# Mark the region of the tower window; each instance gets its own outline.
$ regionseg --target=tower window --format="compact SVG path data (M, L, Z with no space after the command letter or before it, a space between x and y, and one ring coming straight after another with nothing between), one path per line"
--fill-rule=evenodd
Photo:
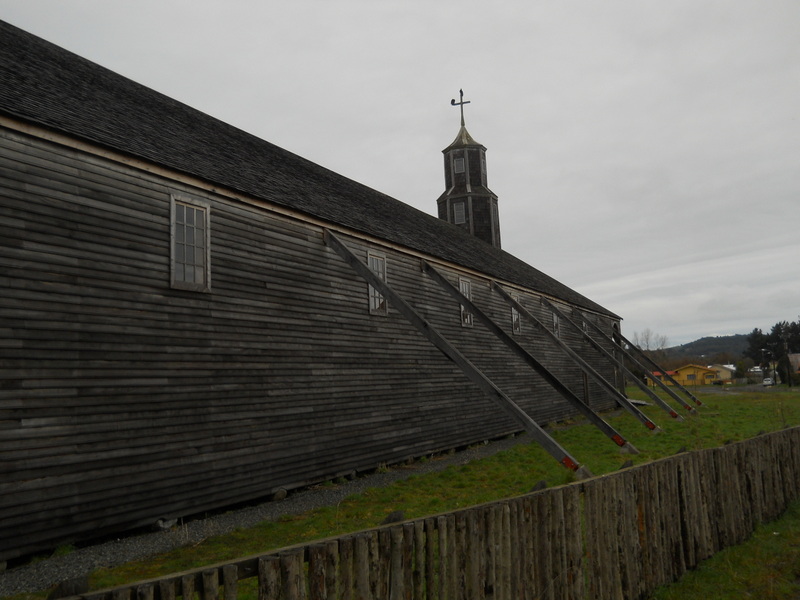
M464 173L465 171L465 159L463 158L455 158L454 163L454 169L455 173Z
M511 312L512 330L514 334L521 334L522 330L521 325L521 316L519 312L514 305L511 308ZM514 298L515 301L519 302L519 298Z
M453 203L453 220L454 224L463 224L466 222L465 207L465 203L462 201Z

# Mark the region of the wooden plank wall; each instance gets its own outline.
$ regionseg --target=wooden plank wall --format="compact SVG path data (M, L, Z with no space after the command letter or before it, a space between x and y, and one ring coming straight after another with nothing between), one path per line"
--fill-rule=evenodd
M0 134L0 402L0 561L74 540L203 512L331 478L508 434L520 430L393 310L385 317L368 315L367 285L323 243L320 227L15 132ZM388 280L537 420L544 423L568 416L574 411L479 326L461 328L458 306L419 269L418 258L346 237L362 259L370 247L386 254ZM176 192L211 204L211 292L205 293L170 289L169 201ZM577 390L584 389L581 374L523 323L522 342ZM489 281L472 277L474 298L510 330L510 309L490 292ZM550 322L535 296L523 293L522 302ZM610 408L610 402L592 391L596 408Z
M203 600L236 600L239 590L258 590L260 600L395 600L412 598L416 600L636 600L649 597L657 586L673 582L719 550L745 541L757 525L776 519L800 494L800 426L719 448L688 453L586 481L502 501L284 549L268 555L252 557L112 589L96 591L70 600L118 600L136 598L172 600L178 596Z

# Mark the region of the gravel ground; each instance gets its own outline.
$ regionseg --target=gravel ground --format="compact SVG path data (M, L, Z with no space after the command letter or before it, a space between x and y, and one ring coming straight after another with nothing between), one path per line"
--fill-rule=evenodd
M62 581L82 577L101 567L110 567L162 553L183 546L194 544L208 537L251 526L265 520L275 520L284 515L298 514L320 507L334 505L347 497L373 487L381 487L417 474L439 471L453 465L462 465L476 459L486 457L521 443L530 443L530 435L524 434L519 436L491 442L430 460L397 467L385 473L377 473L357 478L340 485L310 488L290 494L284 499L188 522L169 530L130 536L74 550L68 554L34 562L0 572L0 596L45 590Z

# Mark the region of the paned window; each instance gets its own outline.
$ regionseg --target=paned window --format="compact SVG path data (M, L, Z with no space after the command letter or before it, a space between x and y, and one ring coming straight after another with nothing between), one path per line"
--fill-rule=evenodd
M369 308L370 314L383 315L388 315L388 305L384 296L375 288L371 285L368 286L369 302ZM368 266L382 281L386 281L386 261L385 257L368 252Z
M453 212L454 224L462 224L466 222L465 209L465 204L462 200L453 204Z
M512 332L515 334L521 334L521 317L519 312L516 307L512 305L511 310ZM518 297L513 299L518 302L519 301Z
M471 327L473 324L473 315L466 306L460 305L461 321L462 327ZM459 289L462 295L471 301L471 283L468 279L459 278Z
M464 173L465 171L465 159L463 158L455 158L454 163L454 169L455 173Z
M174 196L171 202L171 254L171 285L175 288L207 292L210 288L210 231L209 224L210 208L207 203Z

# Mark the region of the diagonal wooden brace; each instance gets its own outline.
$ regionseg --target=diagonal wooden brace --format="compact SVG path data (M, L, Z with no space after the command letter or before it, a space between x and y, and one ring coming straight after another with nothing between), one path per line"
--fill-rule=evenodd
M585 466L581 466L577 461L514 402L461 353L390 286L381 279L327 228L324 232L324 242L335 251L352 267L354 271L382 294L398 312L404 316L415 328L450 360L460 368L462 372L502 409L519 422L533 438L538 443L560 463L575 472L580 477L591 477L591 473Z
M648 377L663 389L674 399L691 412L695 410L670 389L646 367L639 362L634 356L604 332L596 325L588 320L584 320L598 335L612 343L617 348L633 363L643 370ZM657 403L674 418L679 420L683 420L671 406L655 394L650 395ZM632 381L638 381L638 379L631 373Z
M578 397L552 373L501 328L483 311L468 298L464 295L437 270L424 259L421 264L424 271L457 301L463 305L501 341L549 384L566 400L571 404L593 424L625 451L634 454L638 454L638 450L582 400Z
M615 357L578 325L567 315L559 310L556 306L544 298L542 298L542 303L547 306L573 327L582 335L585 340L612 364L621 369L624 374L638 387L659 406L663 408L671 417L682 422L683 418L623 364L624 363ZM587 325L595 328L599 334L603 334L602 330L589 321L584 321Z
M536 317L509 294L497 283L493 282L492 287L498 293L541 333L568 356L583 372L597 383L620 405L651 430L657 430L656 425L600 374L578 354L543 324Z

